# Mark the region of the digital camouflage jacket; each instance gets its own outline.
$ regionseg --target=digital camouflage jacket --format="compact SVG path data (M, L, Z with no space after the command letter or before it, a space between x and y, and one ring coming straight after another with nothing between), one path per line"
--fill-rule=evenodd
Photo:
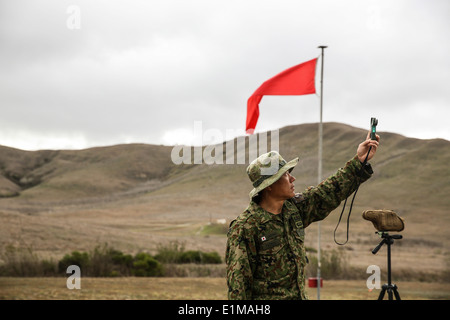
M247 209L236 219L230 224L226 251L228 299L308 299L305 288L305 266L307 262L304 243L305 234L304 229L313 222L322 220L356 189L357 185L367 180L373 173L369 163L363 168L358 158L354 156L346 165L316 187L309 187L302 193L298 193L295 197L285 201L281 213L276 215L266 211L252 200Z

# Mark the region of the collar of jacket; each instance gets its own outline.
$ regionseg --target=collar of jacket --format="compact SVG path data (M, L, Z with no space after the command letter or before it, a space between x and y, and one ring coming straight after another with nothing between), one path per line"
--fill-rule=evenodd
M281 218L280 214L283 214L283 218L286 219L290 219L291 215L296 212L298 211L294 204L289 200L286 200L283 205L282 212L278 215L276 215L267 211L260 206L260 205L253 201L251 201L249 206L248 209L254 216L256 218L259 220L259 223L265 223L273 219L278 216Z

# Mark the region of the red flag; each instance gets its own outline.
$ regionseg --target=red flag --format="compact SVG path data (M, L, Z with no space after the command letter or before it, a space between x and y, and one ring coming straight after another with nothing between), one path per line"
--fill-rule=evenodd
M264 95L303 95L315 93L315 71L317 60L316 58L290 68L282 72L263 83L253 94L248 100L247 105L247 109L246 132L250 134L254 132L259 115L259 103Z

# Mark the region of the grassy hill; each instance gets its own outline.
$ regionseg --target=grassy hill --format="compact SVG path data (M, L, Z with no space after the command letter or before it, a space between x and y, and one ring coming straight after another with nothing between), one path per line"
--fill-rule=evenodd
M42 199L54 200L84 198L88 198L110 194L114 192L128 190L143 182L154 179L158 179L166 175L169 168L167 161L170 157L169 147L134 144L109 147L101 147L75 151L69 150L62 150L58 151L46 150L32 152L3 147L0 150L0 167L2 179L0 183L0 196L6 197L20 195L17 199Z
M205 226L220 219L232 220L246 208L251 184L245 172L249 159L243 164L187 164L175 165L171 160L172 147L140 144L131 144L76 150L52 150L26 151L0 146L0 246L30 247L41 256L58 258L73 250L88 250L100 243L107 243L125 252L154 251L158 244L176 240L186 243L186 249L214 250L224 254L226 238L225 234L205 233ZM350 239L347 245L339 248L334 244L333 235L341 207L321 224L321 242L325 250L343 249L353 264L364 266L386 263L383 254L372 256L369 251L380 242L371 223L360 218L362 211L368 209L392 209L407 220L404 239L398 242L398 265L405 268L418 265L437 270L448 269L450 235L447 230L449 226L450 190L450 142L442 139L424 140L410 138L387 132L380 132L381 145L372 163L375 172L373 178L361 186L357 196L350 221ZM286 160L299 156L300 162L293 172L297 193L307 186L317 184L317 124L305 124L279 129L280 152ZM337 123L325 123L324 128L323 165L324 178L333 173L355 155L357 146L366 136L368 131ZM313 224L307 231L307 246L315 247L317 240L317 224ZM349 205L337 233L339 242L345 241L345 221ZM418 253L426 265L417 262Z

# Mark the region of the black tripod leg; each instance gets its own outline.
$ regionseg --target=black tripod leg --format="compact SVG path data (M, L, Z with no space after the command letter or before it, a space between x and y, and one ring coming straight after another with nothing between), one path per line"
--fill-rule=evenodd
M393 292L392 288L389 288L388 291L388 298L389 300L393 300Z
M398 292L397 287L395 284L390 286L388 284L384 284L382 287L382 289L378 298L378 300L383 300L386 292L387 290L388 296L388 300L393 300L395 295L395 299L397 300L401 300L400 296Z
M398 292L397 287L395 284L393 289L395 296L396 300L401 300L400 296Z
M378 298L378 300L383 300L386 290L386 285L384 285L383 284L382 289Z

